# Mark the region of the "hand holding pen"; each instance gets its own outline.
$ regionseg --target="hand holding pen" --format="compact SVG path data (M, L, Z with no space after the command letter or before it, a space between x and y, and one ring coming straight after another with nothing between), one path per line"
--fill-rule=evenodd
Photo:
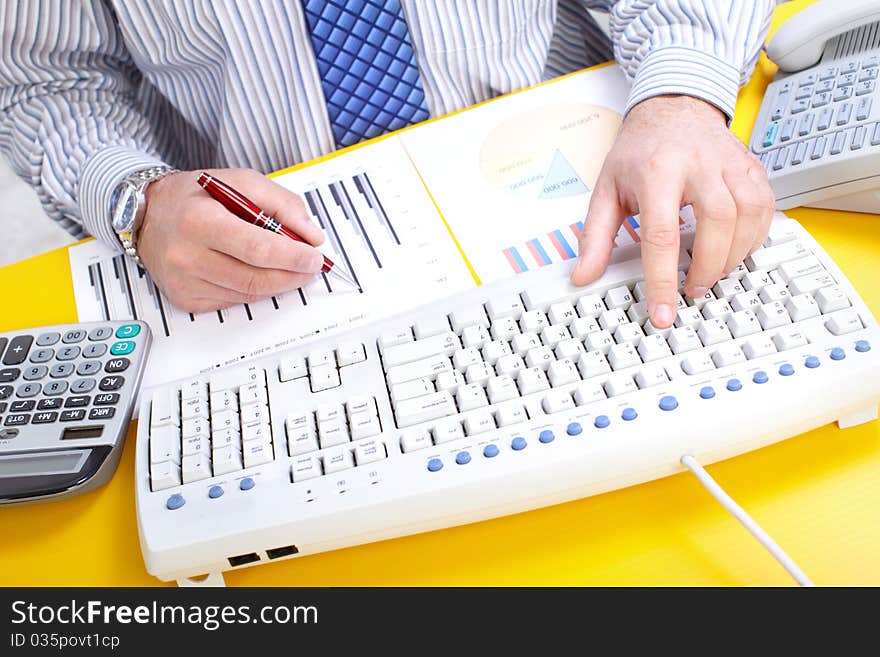
M150 184L146 190L146 212L137 232L138 251L145 266L158 286L177 308L189 312L205 312L276 296L308 284L325 266L324 257L316 247L324 241L324 234L312 219L300 197L256 171L244 169L210 169L205 172L218 177L235 189L245 190L248 198L283 226L301 238L302 242L274 235L243 220L209 195L197 182L200 171L184 171L172 174Z

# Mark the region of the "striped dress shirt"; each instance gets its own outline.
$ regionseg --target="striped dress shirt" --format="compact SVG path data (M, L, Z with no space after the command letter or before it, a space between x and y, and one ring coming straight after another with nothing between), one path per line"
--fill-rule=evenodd
M267 172L325 154L335 147L300 0L0 0L0 150L18 175L34 187L47 214L78 238L88 233L119 249L109 220L111 192L126 174L164 162L177 168L250 167ZM685 94L708 101L732 117L736 94L754 67L776 0L401 0L431 115L441 115L615 57L633 85L627 107L659 94ZM610 41L593 19L588 8L610 12Z

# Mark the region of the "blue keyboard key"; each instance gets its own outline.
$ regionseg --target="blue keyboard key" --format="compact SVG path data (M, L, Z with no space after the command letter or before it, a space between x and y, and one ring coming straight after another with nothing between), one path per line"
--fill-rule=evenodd
M490 458L497 456L499 452L499 448L494 444L489 444L484 447L483 453L485 457Z
M598 415L594 421L594 426L601 429L606 428L610 425L610 419L605 415Z
M678 406L677 399L673 396L668 395L661 398L659 402L659 409L666 411L670 411L675 410Z
M783 376L790 376L794 374L794 367L788 363L783 363L779 368L779 374Z
M550 430L543 430L539 435L539 441L544 444L552 442L555 438L555 434Z
M221 486L215 485L209 489L208 494L209 498L214 499L221 497L224 493L224 489Z
M582 433L583 429L580 423L576 422L573 422L567 425L566 431L568 435L572 436L576 436Z
M715 394L716 394L714 388L711 386L703 386L700 391L700 397L706 400L714 398Z
M511 448L516 451L519 451L523 449L527 446L527 441L522 437L517 436L511 442Z
M638 414L636 410L632 407L628 407L622 410L621 416L623 420L627 421L631 421L637 418Z
M250 490L255 487L255 481L250 477L245 477L240 481L239 486L240 490L245 491Z
M766 372L762 370L758 370L760 371L755 372L753 376L753 382L757 384L762 384L768 382L769 378Z
M457 464L462 465L468 464L471 460L471 454L467 451L462 451L457 454L455 459Z
M762 144L764 148L768 148L772 146L775 142L779 131L779 124L774 122L768 125L763 138Z
M831 350L830 355L831 359L836 361L843 360L846 356L845 352L841 347L836 347Z
M438 458L433 458L428 461L427 468L429 472L437 472L443 468L443 462Z
M726 383L727 390L732 391L738 391L742 389L742 384L739 379L735 378L731 378L733 379L728 380L727 385Z
M820 367L821 362L819 358L813 355L806 358L804 363L806 367L812 369Z
M866 340L858 340L855 345L855 350L860 353L868 352L871 348L870 343Z

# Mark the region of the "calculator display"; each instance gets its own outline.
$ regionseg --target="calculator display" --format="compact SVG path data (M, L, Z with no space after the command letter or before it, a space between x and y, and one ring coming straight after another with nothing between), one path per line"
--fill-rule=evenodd
M89 454L90 450L78 451L68 452L46 452L24 455L0 457L0 478L16 477L40 475L47 475L66 474L78 472Z

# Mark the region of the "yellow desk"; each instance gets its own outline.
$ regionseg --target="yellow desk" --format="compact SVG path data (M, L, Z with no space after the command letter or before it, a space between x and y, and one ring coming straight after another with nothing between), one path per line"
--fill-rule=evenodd
M688 472L646 484L553 507L472 525L260 566L226 574L229 585L787 585L792 580L735 520L714 501ZM819 585L880 585L880 421L842 431L830 425L776 445L711 466L709 470ZM134 431L132 427L117 474L108 485L86 495L50 504L0 509L0 585L150 585L159 583L144 570L138 542L133 485ZM0 287L3 297L0 331L77 320L66 251L61 249L0 269ZM803 209L789 212L821 242L855 285L874 314L880 317L880 217ZM742 139L749 135L764 88L775 70L763 57L752 80L741 95L734 129ZM808 3L798 2L779 7L774 25Z

